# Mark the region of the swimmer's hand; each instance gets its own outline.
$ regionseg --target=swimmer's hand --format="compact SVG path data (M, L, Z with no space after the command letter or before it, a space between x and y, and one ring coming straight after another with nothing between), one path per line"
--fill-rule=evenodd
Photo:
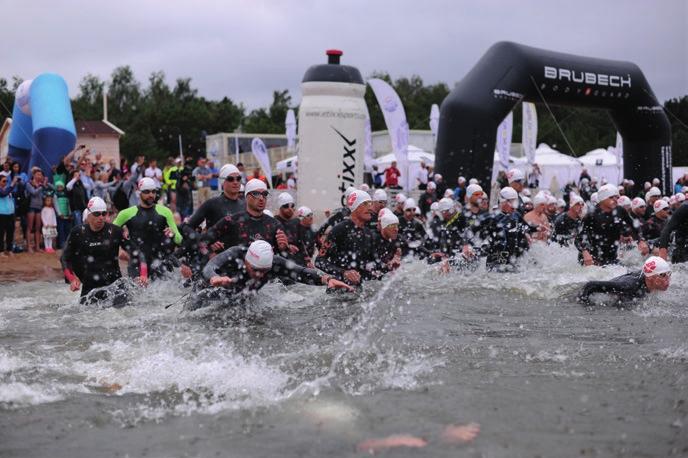
M346 270L343 274L344 278L348 281L353 284L359 284L361 279L360 275L357 271L353 270Z
M387 449L399 447L421 448L427 445L428 442L425 439L409 435L393 435L384 438L376 439L369 439L358 444L357 449L360 452L365 452L373 454Z
M582 252L582 254L583 262L584 266L590 266L594 265L594 262L592 257L590 253L586 250Z
M171 228L170 227L166 227L164 230L164 235L168 238L172 238L174 235Z
M290 254L294 254L298 252L299 252L299 248L297 246L290 244L288 246Z
M183 278L187 279L192 277L193 273L191 269L188 265L182 264L180 268L181 274Z
M351 292L351 291L355 290L352 287L341 281L330 277L329 279L325 277L327 288L330 289L343 289ZM323 276L326 277L328 276Z
M658 254L662 259L667 260L668 255L668 251L667 248L659 248L659 252Z
M232 283L232 279L230 277L226 276L212 276L209 282L211 286L216 287L222 286L224 287L228 286Z
M278 229L276 233L275 237L278 247L281 251L286 251L288 247L288 240L286 234L280 229Z
M70 291L74 292L79 290L81 287L81 283L79 279L78 278L74 278L70 283Z
M464 425L448 425L444 430L441 436L443 442L451 444L462 444L472 442L477 437L480 432L480 425L476 423L471 423Z
M135 278L135 280L138 285L142 287L147 287L149 283L149 281L147 277L143 276L140 276Z
M464 246L462 252L463 256L467 259L471 259L475 257L475 254L471 246L467 244L465 245Z
M441 262L439 269L440 273L447 274L450 272L451 268L448 260L445 260Z

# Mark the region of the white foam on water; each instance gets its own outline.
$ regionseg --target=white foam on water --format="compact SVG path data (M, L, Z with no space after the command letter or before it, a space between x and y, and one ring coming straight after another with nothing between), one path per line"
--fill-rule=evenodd
M13 383L0 384L0 406L11 408L16 408L54 402L63 399L63 395L59 393L53 388L39 384L27 384L19 382L11 382Z
M24 367L30 367L30 363L17 357L12 356L8 353L6 351L0 350L0 374L10 373Z
M658 350L657 354L669 360L675 360L683 362L688 362L688 345L680 345L682 346L671 348L666 348Z

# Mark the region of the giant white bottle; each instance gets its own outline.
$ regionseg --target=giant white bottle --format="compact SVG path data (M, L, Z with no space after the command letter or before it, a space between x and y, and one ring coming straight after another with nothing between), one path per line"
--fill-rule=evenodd
M358 68L339 64L342 52L338 50L327 50L328 63L310 67L306 72L302 81L302 99L299 111L298 187L297 196L298 204L307 206L312 209L317 223L324 221L324 211L344 206L344 191L350 186L359 186L363 181L365 126L367 111L364 96L366 87Z

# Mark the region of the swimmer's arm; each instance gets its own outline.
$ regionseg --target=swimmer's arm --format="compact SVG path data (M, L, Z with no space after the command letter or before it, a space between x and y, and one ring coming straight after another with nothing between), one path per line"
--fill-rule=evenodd
M134 206L120 211L115 219L112 224L116 226L121 227L124 225L138 213L138 207Z
M210 260L203 269L202 273L203 277L206 281L210 281L211 278L215 276L220 276L219 271L221 267L232 260L237 259L237 253L241 251L234 248L230 248L225 250Z
M176 245L180 245L183 238L175 222L174 217L170 209L162 205L158 204L155 208L156 208L156 212L165 218L168 227L172 232L173 236L173 240Z
M683 205L677 209L666 224L662 231L658 244L659 248L664 249L668 248L670 236L672 232L676 230L680 223L684 221L688 218L688 205Z

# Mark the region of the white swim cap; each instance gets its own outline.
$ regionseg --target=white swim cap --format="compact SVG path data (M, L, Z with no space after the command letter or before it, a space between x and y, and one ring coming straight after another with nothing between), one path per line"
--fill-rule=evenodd
M298 218L302 219L313 215L313 211L308 207L304 206L298 208L297 213L296 213Z
M561 199L557 199L556 203L558 208L564 208L566 207L566 203L563 199L559 198Z
M353 213L362 203L367 202L372 200L370 196L367 192L359 190L355 190L350 193L347 199L347 205Z
M680 203L684 202L686 199L686 198L685 194L681 193L679 193L675 195L677 202Z
M441 212L453 210L455 206L455 203L453 199L445 197L445 198L440 199L437 210Z
M292 204L294 204L294 200L290 193L282 192L278 197L278 206L281 207L285 205Z
M542 191L540 191L534 196L533 201L534 206L542 205L548 203L548 196Z
M631 205L632 209L638 209L636 208L646 207L646 203L642 198L638 197L637 197L631 201Z
M632 203L629 197L624 195L619 197L618 204L622 206L623 207L627 207L632 205Z
M404 203L403 209L405 210L414 209L416 208L416 201L412 198L408 198Z
M533 201L529 198L531 197L523 196L521 198L523 204L531 204L532 202Z
M221 167L221 168L219 172L219 178L220 180L224 180L230 175L235 174L239 174L239 176L241 172L239 170L235 165L231 164L226 164Z
M583 199L578 195L574 193L571 193L570 196L570 207L572 207L579 204L583 204L585 203Z
M469 184L479 184L479 180L475 178L472 178L469 180Z
M258 240L251 243L245 255L245 261L249 263L252 266L259 269L267 269L272 267L273 261L273 255L274 257L272 246L267 242L263 240Z
M466 189L466 199L470 199L471 196L476 193L483 193L483 190L481 186L477 184L470 184Z
M598 202L601 202L611 197L619 196L618 188L610 183L605 185L601 186L597 193Z
M647 192L645 196L646 203L651 197L660 197L661 195L661 191L656 187L651 187Z
M396 204L397 203L404 203L407 198L403 193L398 193L395 197Z
M499 194L499 198L500 202L518 200L518 194L514 188L508 186L501 189Z
M383 229L391 225L400 223L398 217L391 211L381 211L379 214L379 219L382 230Z
M595 193L591 194L590 198L590 202L594 205L596 205L599 203L598 194L596 191Z
M92 197L88 202L87 207L85 210L85 214L92 212L107 212L107 206L103 199L99 197Z
M525 188L521 191L521 195L523 196L532 197L530 189L526 188Z
M449 197L449 198L453 197L453 190L451 189L446 189L444 193L444 197Z
M157 186L155 180L149 177L141 178L138 182L138 191L156 190Z
M435 182L433 181L431 181L427 183L427 189L432 189L433 191L437 187Z
M653 186L659 186L659 185L661 182L659 178L654 178L652 181Z
M380 189L376 189L373 195L373 200L376 201L384 201L386 202L388 198L386 193L384 190Z
M510 169L507 173L507 178L509 183L517 181L521 181L525 180L525 177L524 172L519 169L513 168L514 169Z
M435 201L437 202L433 202L430 206L430 210L434 212L438 210L439 206L439 202Z
M263 191L267 190L267 186L264 181L254 178L249 180L246 185L244 190L245 196L254 191Z
M274 218L274 215L272 211L267 209L264 209L263 212L263 214L267 215Z
M656 213L666 209L669 208L669 204L664 200L662 199L658 199L653 205L654 212Z
M656 256L652 256L647 259L643 265L643 273L647 276L653 276L665 273L671 272L671 268L668 262L660 257Z
M348 199L348 198L352 192L356 190L357 189L353 186L349 186L345 191L344 194L345 200Z
M467 182L466 181L465 177L461 176L459 176L457 181L458 181L459 184L463 183Z
M367 184L364 183L360 185L359 189L366 192L369 192L370 188Z
M553 204L556 205L558 201L557 200L553 195L549 194L547 194L547 204L549 205Z

